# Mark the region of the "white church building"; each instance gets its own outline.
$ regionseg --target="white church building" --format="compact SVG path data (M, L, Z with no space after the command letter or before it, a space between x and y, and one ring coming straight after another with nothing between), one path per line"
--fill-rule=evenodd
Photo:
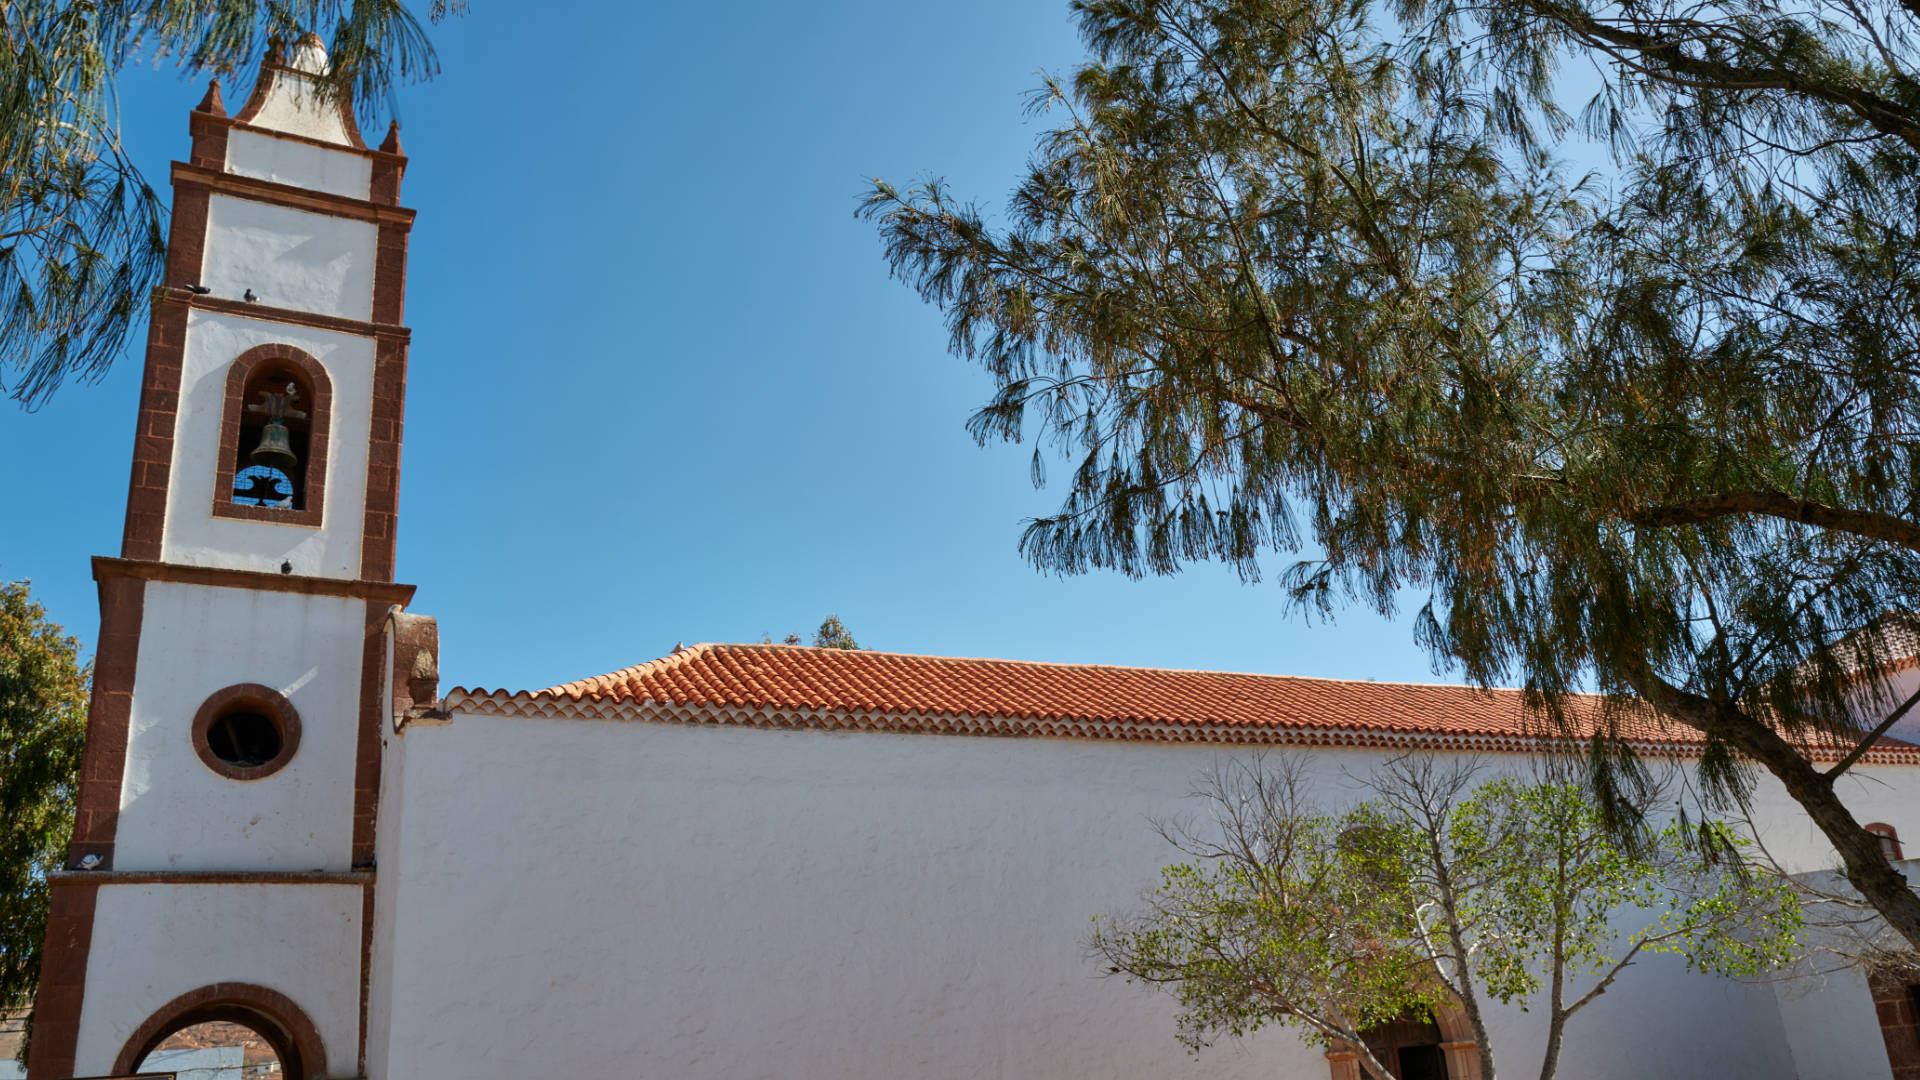
M34 1080L133 1075L170 1034L202 1021L239 1021L262 1033L295 1080L757 1080L1312 1080L1358 1077L1355 1062L1277 1029L1191 1055L1176 1041L1172 1001L1105 976L1084 951L1090 915L1126 908L1175 855L1148 824L1185 810L1197 775L1225 754L1293 747L1331 784L1398 754L1479 755L1518 766L1533 747L1519 694L1454 687L934 657L768 645L697 645L633 668L539 691L440 690L434 622L405 611L414 589L392 581L409 331L402 318L409 228L397 131L370 148L345 110L306 89L327 58L312 39L267 63L246 104L230 116L215 86L190 117L191 154L176 164L166 287L154 303L121 555L95 559L101 626L74 840L54 895L28 1075ZM1820 979L1747 983L1706 977L1657 956L1640 964L1570 1027L1561 1075L1572 1080L1732 1077L1754 1080L1903 1080L1920 1075L1914 995L1848 970ZM1851 811L1889 837L1920 832L1920 747L1890 741L1864 757L1842 790ZM1797 806L1763 783L1753 813L1774 854L1809 872L1837 861ZM1492 1016L1505 1067L1532 1070L1545 1036L1536 1015L1509 1008ZM1479 1077L1472 1036L1442 1016L1436 1038L1451 1080ZM1689 729L1646 726L1642 750L1682 760L1697 746Z

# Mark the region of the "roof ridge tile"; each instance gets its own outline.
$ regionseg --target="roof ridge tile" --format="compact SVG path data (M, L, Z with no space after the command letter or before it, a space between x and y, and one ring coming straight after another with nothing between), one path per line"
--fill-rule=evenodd
M702 643L642 664L534 692L478 691L475 698L509 698L525 707L576 715L607 707L659 707L677 710L744 710L760 717L793 712L863 718L837 727L975 731L990 718L996 730L1078 734L1124 730L1195 733L1189 737L1236 740L1303 737L1315 732L1372 732L1377 738L1535 739L1558 736L1548 718L1519 690L1230 672L962 658L786 645ZM1576 733L1589 734L1611 722L1630 743L1698 745L1698 733L1637 704L1622 710L1600 695L1582 694L1569 702ZM1888 739L1883 747L1906 746Z

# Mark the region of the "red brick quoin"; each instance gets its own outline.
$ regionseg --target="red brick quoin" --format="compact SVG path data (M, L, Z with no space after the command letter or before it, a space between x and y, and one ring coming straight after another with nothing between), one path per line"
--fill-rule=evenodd
M1916 990L1920 990L1901 977L1882 973L1870 976L1869 984L1892 1071L1893 1080L1920 1080L1920 1009L1916 1000Z

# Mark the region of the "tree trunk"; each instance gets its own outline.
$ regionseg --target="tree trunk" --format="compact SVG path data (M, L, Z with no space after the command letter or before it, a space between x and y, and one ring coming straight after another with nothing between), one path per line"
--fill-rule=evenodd
M1779 768L1765 758L1760 759L1784 784L1790 796L1801 805L1841 855L1847 879L1885 920L1915 948L1920 950L1920 895L1916 895L1905 876L1886 858L1879 838L1863 828L1834 792L1831 781L1814 769L1802 756L1790 752Z
M1565 1017L1556 1014L1549 1023L1548 1043L1543 1057L1541 1080L1553 1080L1557 1072L1557 1067L1562 1045Z
M1896 931L1916 949L1920 949L1920 897L1884 855L1878 837L1866 831L1836 795L1832 780L1814 768L1805 756L1777 732L1733 706L1716 704L1671 686L1649 674L1643 684L1636 680L1635 689L1643 698L1665 714L1724 742L1755 760L1779 780L1841 856L1846 878Z
M1343 1043L1355 1054L1355 1063L1359 1071L1370 1080L1394 1080L1393 1074L1386 1065L1377 1058L1359 1037L1357 1031L1351 1034L1341 1033L1335 1036L1335 1044Z
M1548 1042L1543 1056L1540 1080L1552 1080L1557 1072L1567 1014L1564 1008L1566 953L1566 901L1570 900L1566 894L1566 850L1564 841L1558 845L1553 885L1555 914L1549 1011Z
M1477 1050L1481 1064L1481 1080L1496 1080L1495 1060L1492 1045L1482 1017L1477 1009L1470 1013L1469 1019L1473 1027L1477 1043Z
M1442 891L1442 906L1449 943L1459 960L1458 985L1452 988L1473 1029L1481 1065L1481 1080L1497 1080L1495 1058L1475 989L1469 957L1471 952L1467 947L1455 904L1456 899L1446 861L1430 833L1429 838L1436 877Z

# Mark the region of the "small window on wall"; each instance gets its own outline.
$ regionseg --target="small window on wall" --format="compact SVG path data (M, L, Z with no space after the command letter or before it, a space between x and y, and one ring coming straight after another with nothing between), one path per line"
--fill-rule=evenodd
M287 345L264 345L249 350L234 361L229 371L213 511L215 515L296 525L319 526L326 469L328 412L332 390L325 371L311 355Z
M1883 856L1892 861L1902 860L1903 856L1900 842L1893 827L1884 823L1873 823L1865 826L1866 831L1877 836Z
M255 780L277 773L292 757L300 739L300 721L290 702L279 692L260 684L241 684L221 690L209 698L196 713L190 732L195 751L207 767L221 776L236 780Z

